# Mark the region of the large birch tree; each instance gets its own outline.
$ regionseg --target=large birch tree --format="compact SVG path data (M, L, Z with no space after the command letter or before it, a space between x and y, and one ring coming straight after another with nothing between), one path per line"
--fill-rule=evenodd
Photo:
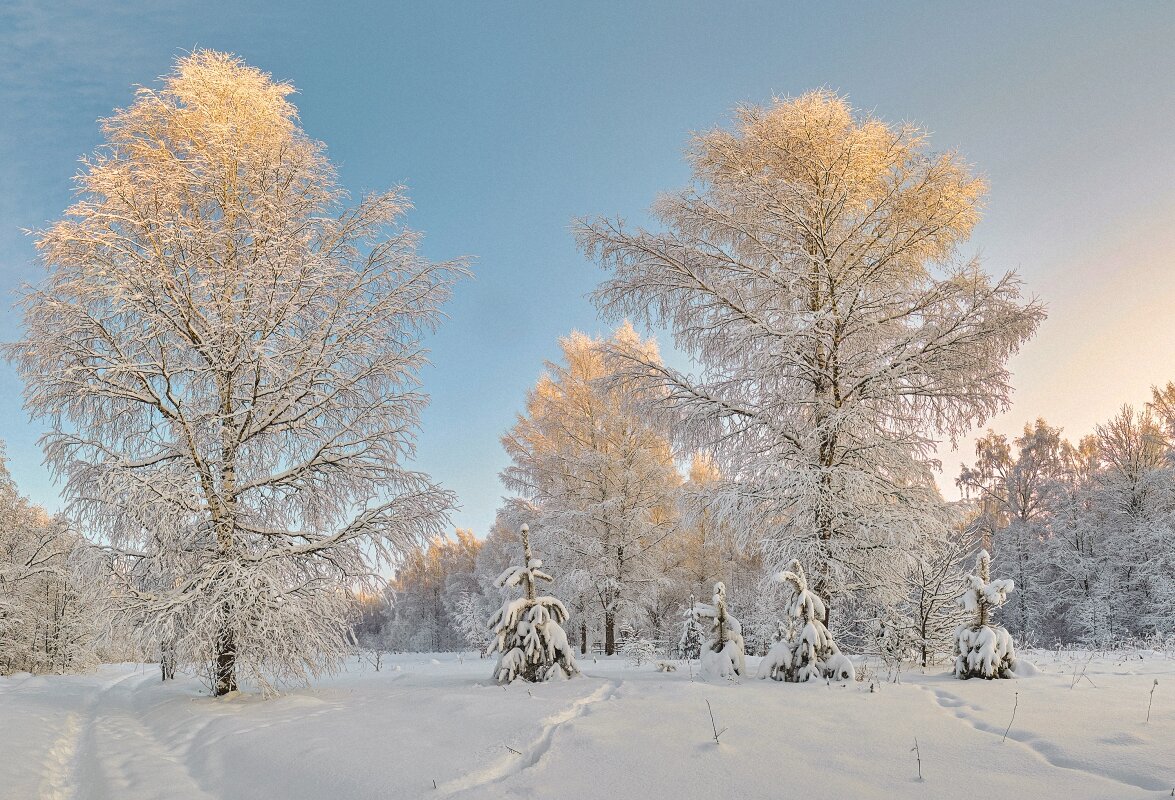
M577 224L579 244L611 274L593 295L602 314L666 326L697 365L697 374L685 374L632 351L620 351L622 379L645 390L641 396L667 398L650 410L669 417L680 446L711 451L725 479L715 487L716 507L747 536L761 540L777 568L796 558L811 566L813 589L830 609L837 593L882 590L887 558L925 533L947 525L930 470L936 439L959 435L1007 406L1011 389L1006 361L1035 330L1045 313L1040 303L1023 301L1017 275L989 276L977 261L961 259L958 251L978 220L985 187L956 153L931 153L925 133L910 124L894 125L854 112L845 99L825 90L737 110L734 128L694 136L688 152L694 180L687 189L660 197L651 209L659 228L635 228L617 219L593 219Z
M243 669L265 687L277 680L306 680L342 656L348 592L371 580L379 564L442 530L452 496L409 467L420 413L427 400L417 378L426 361L421 335L436 325L462 263L430 263L417 254L419 235L398 226L409 204L398 189L350 204L321 145L304 134L288 96L295 90L229 55L200 50L179 60L159 89L139 88L132 104L101 123L106 143L81 165L76 203L36 241L49 277L24 298L26 337L7 349L26 384L26 408L51 426L42 443L48 464L63 481L69 514L113 552L128 610L141 616L141 633L174 648L181 663L204 665L217 695L233 691Z

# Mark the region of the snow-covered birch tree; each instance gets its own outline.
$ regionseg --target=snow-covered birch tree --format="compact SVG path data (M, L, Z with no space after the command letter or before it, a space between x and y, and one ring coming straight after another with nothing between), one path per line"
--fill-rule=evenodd
M664 577L656 552L675 531L675 493L680 482L667 436L644 422L634 411L633 397L603 381L609 374L602 341L575 333L560 341L564 364L547 363L547 372L528 395L526 412L501 440L512 462L502 473L503 484L529 501L544 551L562 574L561 585L576 587L590 596L604 620L605 653L615 654L617 615L634 602L636 593L649 590ZM627 323L612 337L611 344L640 353L652 363L659 363L655 342L641 340Z
M593 296L602 314L666 326L698 366L697 374L684 374L632 350L615 349L622 379L658 402L649 411L669 417L679 446L710 451L724 477L713 493L723 516L747 536L760 537L776 568L797 557L812 567L812 588L828 607L838 592L882 589L879 568L908 541L943 525L941 505L929 468L936 438L953 437L1006 407L1011 389L1005 363L1045 317L1040 303L1022 300L1020 280L1012 272L994 278L958 252L978 219L985 186L956 153L929 152L926 133L909 124L893 125L855 112L843 97L821 90L797 98L738 109L734 128L695 136L688 153L695 181L688 189L660 197L651 209L659 229L636 228L620 220L598 219L578 223L578 243L611 274Z
M1061 437L1061 430L1040 419L1025 426L1021 435L1011 440L989 430L975 445L975 465L963 467L955 484L979 505L979 513L968 527L984 549L995 554L1017 587L1003 614L1010 630L1025 641L1042 641L1046 633L1055 633L1064 599L1056 597L1053 585L1060 572L1081 572L1080 541L1083 537L1080 527L1072 524L1074 503L1079 501L1081 477L1087 471L1094 444L1087 439L1075 446ZM1050 540L1060 529L1069 531L1061 543ZM1163 448L1152 449L1157 463L1163 462ZM1069 552L1069 544L1079 544L1079 553Z
M995 555L1016 582L1017 593L1009 602L1005 615L1013 629L1021 636L1035 638L1049 614L1047 592L1043 584L1048 556L1044 545L1051 516L1064 499L1066 479L1079 458L1078 451L1062 437L1060 428L1050 426L1041 418L1025 426L1022 434L1009 443L1006 437L990 431L976 442L976 461L973 467L963 467L956 482L966 498L975 498L979 512L968 527L982 547Z
M1085 584L1054 588L1076 598L1072 619L1083 640L1104 645L1135 636L1170 633L1175 616L1175 595L1175 481L1171 443L1163 426L1150 408L1139 411L1127 405L1112 420L1096 428L1098 458L1102 462L1090 488L1090 506L1076 528L1092 535L1091 555L1079 574ZM1063 528L1058 538L1068 538Z
M452 537L436 537L426 546L409 552L398 568L391 586L393 621L390 645L393 649L421 652L443 652L463 649L468 642L456 623L459 597L479 588L473 572L481 543L470 530L457 528ZM487 611L477 619L479 629L483 629Z
M275 680L305 680L342 656L348 592L371 579L379 564L441 529L453 497L408 465L425 396L417 376L427 360L421 337L438 323L452 284L465 272L461 262L429 263L417 253L419 235L398 226L409 204L398 189L350 203L321 144L304 134L289 98L293 88L227 54L201 50L180 59L160 88L138 88L133 104L101 122L106 143L81 165L76 203L36 241L49 277L24 297L26 336L6 349L26 384L26 408L51 426L43 441L47 462L62 482L69 515L114 550L129 610L140 614L145 637L173 636L180 662L206 666L216 695L233 691L243 670L268 687ZM163 583L138 580L141 573L169 576Z
M905 565L905 573L898 578L907 586L908 598L900 607L909 619L911 637L918 652L920 665L925 668L940 654L949 654L956 630L965 612L956 602L964 590L965 578L960 563L968 552L959 533L926 538L915 553L910 554Z

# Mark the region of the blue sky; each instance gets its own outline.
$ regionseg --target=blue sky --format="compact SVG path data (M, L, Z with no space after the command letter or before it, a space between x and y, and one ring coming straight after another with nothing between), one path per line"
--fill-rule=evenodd
M435 259L474 255L477 278L462 285L447 310L451 318L430 343L434 365L424 377L434 400L423 421L418 465L458 493L462 504L453 521L484 536L502 492L496 476L506 462L498 442L561 336L573 329L607 333L585 296L601 277L577 252L568 230L573 216L602 213L640 220L657 192L681 186L689 176L681 155L689 133L727 123L732 106L829 86L888 120L913 120L932 130L935 148L960 150L991 182L988 210L972 242L992 270L1019 269L1029 289L1049 303L1050 319L1014 361L1016 408L990 424L1007 433L1040 414L1076 438L1129 402L1144 402L1150 385L1175 378L1175 52L1175 3L1065 3L479 3L64 3L0 0L0 287L6 294L40 275L25 228L43 227L67 207L78 158L101 142L96 119L131 101L133 85L151 83L182 52L199 46L227 50L295 85L305 130L326 143L346 185L356 192L405 183L417 207L407 222L426 234L424 253ZM35 443L41 427L26 420L13 370L0 366L0 429L17 482L38 503L60 505ZM0 302L0 339L19 336L19 313ZM971 451L966 441L959 452L942 449L947 486Z

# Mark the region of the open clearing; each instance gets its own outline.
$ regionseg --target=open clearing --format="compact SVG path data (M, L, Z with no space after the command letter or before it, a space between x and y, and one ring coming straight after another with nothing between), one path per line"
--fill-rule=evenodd
M0 797L7 799L300 798L801 798L957 798L965 796L1060 799L1169 797L1175 785L1175 659L1156 652L1101 655L1028 653L1041 672L1032 678L992 682L955 680L940 666L929 672L906 671L900 684L795 685L756 680L703 682L687 672L659 673L651 663L637 669L619 659L582 660L584 677L541 685L494 686L488 678L493 662L450 654L385 656L381 672L353 660L345 673L267 701L251 693L215 701L191 676L161 685L156 665L111 665L85 676L0 678ZM724 732L715 746L706 699ZM1146 722L1148 694L1158 679L1150 722ZM917 778L915 736L921 752L923 780Z

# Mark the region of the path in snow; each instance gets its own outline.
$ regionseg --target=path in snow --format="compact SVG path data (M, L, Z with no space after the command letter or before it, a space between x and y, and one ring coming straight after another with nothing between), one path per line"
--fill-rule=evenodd
M957 798L963 796L1031 797L1035 800L1123 800L1170 795L1175 779L1175 728L1169 714L1161 726L1147 726L1120 713L1129 698L1142 697L1153 676L1121 673L1112 689L1107 675L1098 691L1072 692L1069 677L1056 672L1018 681L958 681L936 669L932 675L906 674L904 684L884 684L873 694L864 685L793 685L746 679L737 683L691 681L681 673L666 675L602 664L584 670L599 677L624 675L606 702L590 705L590 713L574 714L550 736L540 759L505 774L480 773L476 791L459 795L482 799L557 796L564 800L587 800L604 796L659 798L714 797L766 798L816 796L866 798ZM718 746L713 742L706 701L711 701L719 728L728 727ZM1019 714L1005 745L1000 742L1018 691L1020 696ZM924 779L918 780L913 745L918 738ZM1175 667L1169 660L1147 666L1170 675Z
M73 789L77 781L74 769L77 747L81 732L78 713L70 712L67 716L60 734L48 752L43 767L43 771L38 792L38 796L44 800L69 800L74 794Z
M210 800L212 796L205 792L186 767L181 754L175 752L144 724L150 694L143 691L144 685L157 680L148 673L130 672L90 683L82 709L68 712L43 760L37 795L42 800L103 800L107 798L134 798L138 800L163 800L167 798L190 798L194 800Z
M104 687L98 695L83 726L75 757L75 784L77 790L70 800L103 800L107 798L135 798L139 800L166 800L173 798L212 800L187 768L182 753L175 751L143 722L150 712L149 702L155 695L142 692L144 683L158 683L158 676L151 674L131 674Z

